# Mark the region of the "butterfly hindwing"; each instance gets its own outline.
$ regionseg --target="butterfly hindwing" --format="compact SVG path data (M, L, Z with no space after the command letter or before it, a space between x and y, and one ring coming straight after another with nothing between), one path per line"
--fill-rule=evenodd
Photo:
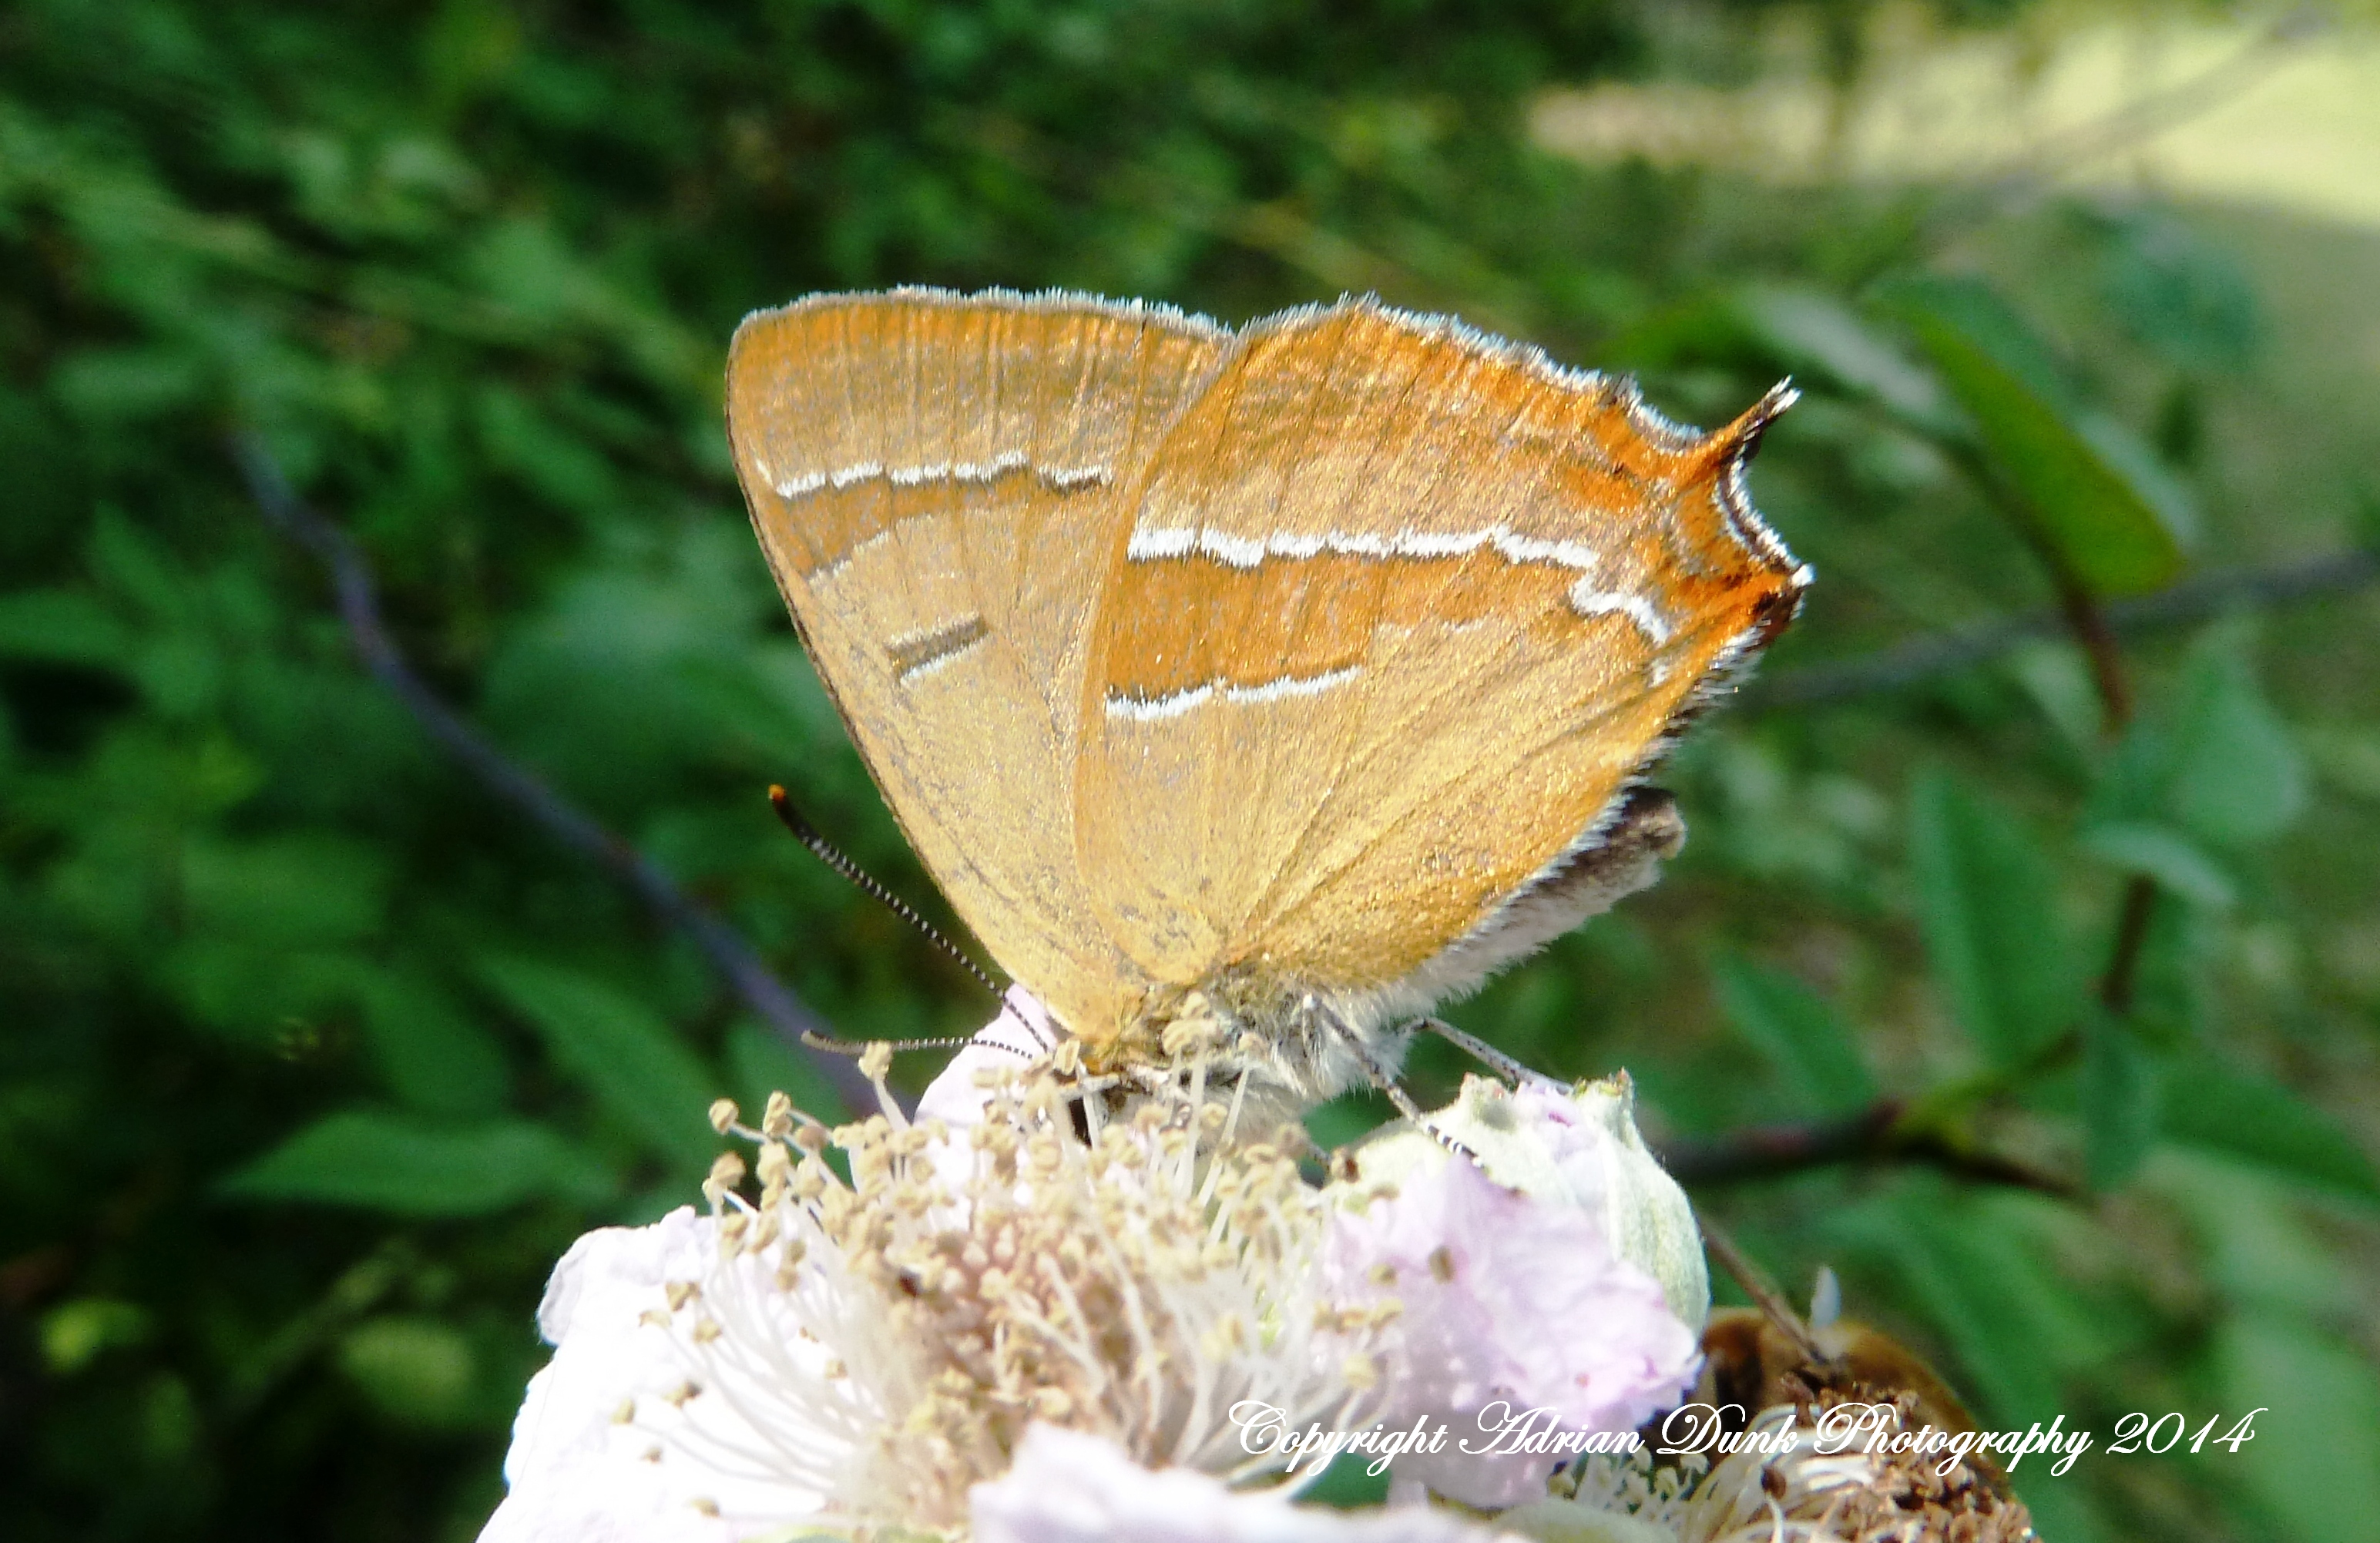
M1084 685L1075 827L1085 882L1121 949L1153 979L1183 982L1245 966L1324 989L1376 989L1412 975L1595 832L1706 680L1783 623L1803 578L1742 498L1740 468L1773 405L1708 437L1659 422L1621 381L1559 371L1535 351L1490 342L1451 323L1352 302L1259 323L1172 426L1144 475L1128 539L1102 582Z

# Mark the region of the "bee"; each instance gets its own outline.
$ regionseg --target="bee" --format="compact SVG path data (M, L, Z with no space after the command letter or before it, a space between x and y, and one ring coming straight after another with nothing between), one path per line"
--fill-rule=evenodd
M1843 1318L1806 1331L1826 1358L1813 1358L1790 1332L1756 1307L1715 1309L1703 1335L1704 1368L1694 1397L1723 1411L1737 1408L1736 1429L1756 1411L1787 1403L1807 1403L1826 1391L1882 1400L1906 1392L1915 1401L1912 1424L1933 1426L1954 1435L1978 1431L1974 1417L1943 1379L1914 1352L1878 1328Z

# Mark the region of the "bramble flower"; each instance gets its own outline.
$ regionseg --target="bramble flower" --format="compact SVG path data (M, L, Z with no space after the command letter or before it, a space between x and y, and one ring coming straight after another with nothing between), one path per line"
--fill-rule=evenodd
M716 1222L686 1207L645 1228L605 1228L580 1237L557 1266L538 1315L540 1334L557 1348L552 1361L530 1380L504 1466L509 1493L481 1534L481 1543L719 1543L740 1535L724 1516L800 1517L815 1513L824 1501L834 1453L853 1448L852 1437L814 1430L813 1463L787 1464L772 1474L664 1462L668 1445L683 1437L695 1388L688 1361L654 1318L685 1285L710 1272L719 1257ZM789 1352L805 1355L821 1373L826 1352L798 1340ZM814 1424L825 1425L829 1407L820 1406Z
M506 1470L513 1488L484 1536L492 1543L559 1537L742 1538L799 1521L955 1531L965 1526L969 1487L1002 1473L1034 1421L1100 1436L1145 1467L1187 1467L1243 1480L1283 1470L1293 1458L1245 1452L1228 1413L1245 1400L1279 1408L1296 1426L1361 1424L1378 1379L1369 1350L1387 1314L1368 1306L1342 1314L1322 1297L1326 1201L1298 1172L1296 1130L1277 1140L1231 1139L1232 1110L1202 1099L1195 1073L1175 1096L1143 1099L1124 1120L1102 1120L1098 1099L1079 1100L1094 1126L1087 1143L1074 1136L1068 1105L1077 1067L1060 1063L989 1069L976 1057L937 1084L926 1105L976 1119L906 1121L887 1094L881 1113L831 1134L775 1096L757 1131L719 1110L716 1122L756 1144L757 1198L745 1194L746 1161L722 1156L708 1185L713 1215L679 1211L651 1229L591 1233L563 1261L542 1322L558 1353L529 1391ZM614 1506L657 1528L573 1531ZM847 1181L825 1158L830 1144L848 1160Z
M1624 1431L1676 1398L1691 1376L1706 1287L1645 1241L1692 1219L1645 1177L1621 1093L1470 1088L1442 1118L1488 1169L1410 1129L1375 1137L1319 1187L1302 1175L1303 1130L1245 1131L1237 1095L1208 1094L1214 1044L1185 1030L1169 1075L1127 1094L1092 1083L1028 997L1015 991L998 1020L935 1081L911 1120L882 1092L883 1053L863 1063L880 1091L880 1113L831 1132L775 1095L756 1128L722 1101L713 1122L753 1153L722 1156L705 1187L711 1209L584 1237L558 1267L539 1321L556 1354L529 1387L505 1468L511 1489L482 1543L722 1543L810 1535L1392 1540L1487 1537L1476 1523L1424 1504L1344 1515L1293 1502L1324 1463L1286 1444L1251 1439L1245 1412L1260 1408L1274 1433L1452 1421L1460 1441L1492 1399L1543 1405L1565 1428ZM1558 1457L1406 1452L1394 1459L1401 1486L1496 1507L1541 1498Z
M1343 1154L1342 1173L1391 1184L1446 1163L1449 1141L1461 1146L1495 1183L1527 1196L1586 1212L1619 1257L1653 1275L1676 1318L1698 1333L1709 1316L1709 1285L1699 1230L1685 1194L1645 1146L1634 1124L1633 1086L1625 1072L1568 1089L1547 1079L1529 1079L1514 1089L1478 1076L1466 1076L1455 1101L1428 1114L1429 1131L1402 1121L1383 1128Z
M1525 1086L1517 1092L1472 1077L1455 1104L1429 1116L1437 1136L1403 1127L1358 1145L1343 1159L1329 1258L1341 1293L1363 1301L1366 1286L1402 1306L1388 1347L1389 1381L1380 1414L1392 1424L1419 1415L1448 1419L1458 1436L1439 1450L1399 1454L1394 1472L1475 1507L1512 1506L1537 1498L1565 1458L1544 1442L1552 1433L1626 1432L1675 1403L1692 1385L1700 1365L1698 1331L1708 1303L1697 1246L1692 1270L1679 1265L1680 1234L1694 1225L1682 1196L1637 1139L1624 1085L1592 1085L1573 1094ZM1463 1144L1470 1156L1449 1152L1441 1137Z

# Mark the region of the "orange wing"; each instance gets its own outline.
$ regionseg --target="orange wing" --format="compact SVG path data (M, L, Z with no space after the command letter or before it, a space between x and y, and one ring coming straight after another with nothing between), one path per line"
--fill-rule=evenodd
M899 291L879 296L822 296L747 320L734 340L728 383L730 437L756 529L815 665L905 833L961 916L1002 966L1072 1023L1111 1022L1129 964L1110 943L1075 868L1073 786L1087 621L1111 552L1121 547L1132 490L1160 431L1211 373L1231 341L1225 331L1165 310L1072 297Z
M1083 684L1075 828L1087 889L1117 948L1151 980L1187 985L1242 969L1318 990L1379 992L1414 975L1598 831L1687 707L1790 619L1806 577L1748 505L1741 470L1783 393L1714 435L1662 422L1624 382L1558 370L1536 351L1360 300L1257 323L1158 445L1136 499L1129 538L1103 577Z

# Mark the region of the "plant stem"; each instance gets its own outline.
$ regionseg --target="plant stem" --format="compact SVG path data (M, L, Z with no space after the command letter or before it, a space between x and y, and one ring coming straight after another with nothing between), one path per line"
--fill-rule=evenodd
M2140 955L2144 947L2158 893L2154 879L2136 874L2129 881L2123 896L2109 962L2099 986L2100 1002L2111 1014L2119 1018L2129 1014L2133 1003Z
M231 449L260 509L269 521L306 549L330 574L339 612L358 656L433 740L487 789L638 895L663 923L686 936L746 1004L781 1036L812 1051L825 1077L853 1111L875 1107L875 1091L848 1058L819 1052L821 1044L836 1040L831 1029L774 974L734 929L690 898L663 869L505 754L445 703L414 671L380 615L376 582L365 556L351 538L295 495L277 462L255 435L235 438Z
M2059 606L2069 627L2089 661L2094 683L2101 700L2104 731L2110 740L2119 735L2133 715L2134 702L2120 650L2104 610L2079 579L2068 576L2053 559L2050 565L2058 585Z
M2063 1177L1957 1137L1941 1124L1920 1117L1922 1110L1886 1098L1849 1116L1830 1120L1757 1126L1703 1140L1659 1143L1658 1153L1666 1168L1681 1184L1698 1188L1778 1178L1817 1168L1851 1164L1887 1164L1929 1167L1968 1181L2023 1188L2058 1196L2073 1195L2076 1185Z
M1757 713L1828 705L1902 688L1927 679L1987 663L2030 640L2069 631L2071 625L2064 607L2053 608L1921 636L1856 657L1761 675L1746 687L1734 711ZM2097 609L2108 631L2118 635L2204 620L2240 609L2281 605L2360 589L2380 580L2380 552L2352 549L2265 567L2223 571L2188 579L2153 594L2108 602Z

